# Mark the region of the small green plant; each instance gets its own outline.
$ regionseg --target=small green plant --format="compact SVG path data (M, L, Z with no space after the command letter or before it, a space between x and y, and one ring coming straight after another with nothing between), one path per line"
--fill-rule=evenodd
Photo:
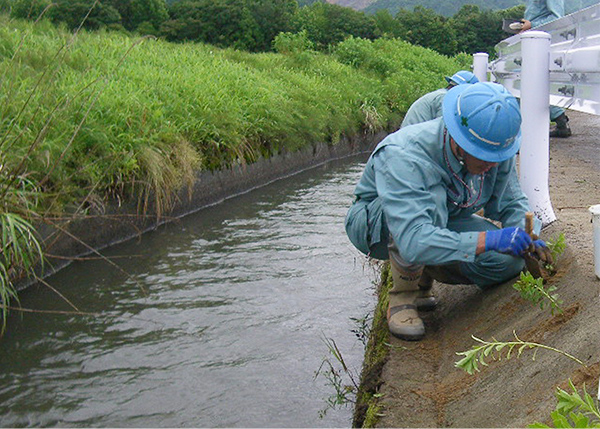
M565 237L563 233L559 233L561 234L554 240L550 240L546 243L551 252L553 259L555 259L565 251L566 247Z
M464 370L470 374L480 371L479 365L484 366L488 365L486 361L487 357L493 360L509 359L515 355L519 358L523 352L528 349L534 349L534 353L532 359L534 360L539 349L549 350L560 354L576 362L585 367L585 364L577 358L561 350L538 343L522 341L513 330L515 341L505 342L498 341L494 339L491 342L485 341L474 336L471 337L481 345L474 345L470 350L456 353L458 356L465 356L454 364L455 366Z
M328 357L324 358L319 368L315 373L314 379L320 376L324 376L328 380L328 384L334 388L335 393L326 399L326 407L319 412L319 417L323 419L329 409L335 409L343 406L347 406L356 402L356 395L359 389L358 378L347 365L337 345L333 339L325 337L324 341L327 346L330 355L333 356L333 361Z
M522 298L531 302L537 305L543 310L548 304L553 315L555 310L557 310L562 313L560 306L563 303L558 294L553 294L557 287L549 284L545 289L543 282L543 278L534 278L532 274L528 272L522 272L520 275L520 279L513 284L513 288L520 292Z
M571 380L569 378L570 393L560 388L557 388L556 395L558 402L555 410L550 414L555 428L596 428L600 427L600 412L597 402L587 392L584 384L583 389L583 397L578 391ZM553 427L537 422L528 426L531 428L548 428Z
M563 233L559 233L561 234L554 240L548 240L547 245L550 251L553 261L556 261L558 257L565 251L566 247L565 237ZM556 272L554 265L547 263L545 266L546 270L553 272Z
M365 347L370 335L371 328L370 328L372 321L372 316L369 312L367 315L361 318L350 318L351 321L355 323L356 327L353 329L350 331L356 335L356 336Z

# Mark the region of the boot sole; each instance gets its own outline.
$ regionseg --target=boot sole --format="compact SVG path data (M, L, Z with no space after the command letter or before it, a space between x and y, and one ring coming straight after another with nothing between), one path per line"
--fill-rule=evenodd
M416 335L410 335L397 333L390 331L391 334L395 337L402 340L409 341L418 341L423 339L425 335L426 334Z

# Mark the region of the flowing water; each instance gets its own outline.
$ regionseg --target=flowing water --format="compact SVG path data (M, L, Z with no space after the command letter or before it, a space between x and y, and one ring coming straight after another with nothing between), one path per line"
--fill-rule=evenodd
M356 320L371 314L375 301L374 284L378 276L344 236L343 219L362 169L364 157L334 162L286 179L200 211L129 242L103 251L121 270L102 260L79 261L48 279L48 283L86 315L11 312L7 334L0 340L0 426L126 427L348 427L351 423L352 406L330 411L321 419L318 412L326 407L325 399L336 392L326 377L314 377L326 357L335 363L324 339L333 338L355 375L360 372L364 347L354 331L362 332ZM45 286L35 286L21 293L21 306L41 311L73 311L62 298Z

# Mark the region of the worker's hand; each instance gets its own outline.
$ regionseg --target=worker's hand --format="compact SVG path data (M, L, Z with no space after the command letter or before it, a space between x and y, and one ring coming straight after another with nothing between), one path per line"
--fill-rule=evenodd
M531 22L529 20L523 19L520 21L523 23L523 27L522 27L520 32L523 32L528 30L532 28Z
M523 229L515 227L502 228L504 229L486 231L485 240L485 251L496 251L501 253L510 254L514 256L518 256L529 248L532 241L530 237Z
M532 242L533 250L532 254L533 252L537 258L542 261L546 264L553 264L553 259L552 254L550 250L542 239L538 239Z

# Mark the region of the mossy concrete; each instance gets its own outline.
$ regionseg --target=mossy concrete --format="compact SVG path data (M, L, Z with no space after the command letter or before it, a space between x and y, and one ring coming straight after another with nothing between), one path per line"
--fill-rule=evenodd
M353 417L353 427L359 427L372 428L377 424L382 406L379 400L378 391L383 382L382 372L389 355L390 347L386 316L388 304L388 292L391 287L391 277L389 269L389 263L382 264L381 279L377 289L378 300L374 314L368 342L366 348L365 356L361 373L359 389L357 394Z

